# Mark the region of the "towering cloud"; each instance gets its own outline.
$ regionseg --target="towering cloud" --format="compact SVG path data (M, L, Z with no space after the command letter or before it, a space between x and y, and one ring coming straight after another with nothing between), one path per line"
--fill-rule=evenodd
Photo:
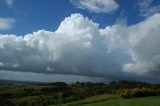
M160 37L159 32L160 34L160 14L154 14L153 16L149 17L145 20L135 25L130 26L120 25L107 26L105 29L101 29L101 33L106 39L108 43L108 45L111 49L122 48L126 50L128 52L132 59L132 61L128 63L124 64L123 69L124 72L133 73L143 76L154 76L159 75L160 71L160 47L159 49L160 42L159 44Z
M104 29L100 29L98 24L80 14L72 14L71 16L64 19L57 30L52 32L51 31L41 30L23 36L9 35L0 35L0 70L3 70L3 74L5 70L13 71L30 72L38 73L65 74L70 74L86 76L95 76L102 77L113 80L118 79L129 79L138 78L139 76L147 78L146 75L154 76L159 75L160 54L159 43L160 38L159 34L160 24L160 14L156 14L141 22L135 25L130 26L117 24L116 25L108 26ZM151 79L155 79L155 77Z
M159 49L160 41L159 43L160 37L160 14L155 14L144 21L137 24L129 27L129 33L128 44L130 52L132 56L134 62L133 63L129 63L125 65L124 66L124 71L131 72L139 74L148 74L150 75L155 74L159 75L160 73L160 47Z
M118 53L114 52L107 53L108 49L106 42L104 37L100 35L99 26L98 24L86 18L80 14L72 14L71 16L66 18L60 25L58 29L54 32L42 30L37 31L32 34L28 34L23 37L14 35L0 35L0 64L1 62L0 68L4 70L21 71L29 71L41 73L51 73L68 74L72 74L90 76L104 76L102 77L108 76L113 77L115 72L121 68L121 63L125 61L122 56L123 52ZM112 58L116 56L118 58Z

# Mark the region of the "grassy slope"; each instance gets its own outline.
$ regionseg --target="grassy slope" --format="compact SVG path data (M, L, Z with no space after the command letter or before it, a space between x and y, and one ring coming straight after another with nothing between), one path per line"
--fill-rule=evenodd
M72 102L71 102L64 104L60 105L63 106L75 106L83 104L95 103L96 102L101 102L113 99L116 99L121 98L117 95L109 94L101 94L103 95L98 95L87 98L83 100ZM58 106L56 105L49 105L52 106Z
M121 98L117 95L109 94L100 94L102 95L98 95L87 98L84 100L82 101L91 102L96 102L109 100L114 99L116 99Z
M126 99L118 99L110 100L103 102L94 103L82 105L79 106L160 106L160 96L156 96L158 97L146 97L140 98Z

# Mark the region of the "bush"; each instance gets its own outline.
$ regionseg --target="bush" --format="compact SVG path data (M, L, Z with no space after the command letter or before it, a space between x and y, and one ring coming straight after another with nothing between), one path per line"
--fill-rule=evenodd
M123 90L121 94L122 97L125 98L139 97L153 96L155 96L160 95L160 92L158 91L147 88L142 87L144 88L139 88L127 89Z

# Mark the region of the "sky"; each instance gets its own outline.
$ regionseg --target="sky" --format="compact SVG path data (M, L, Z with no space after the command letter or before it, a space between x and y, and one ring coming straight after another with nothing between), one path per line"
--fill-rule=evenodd
M136 80L152 82L160 82L160 39L160 0L0 0L0 79L9 80L47 82L63 81L64 82L86 81L99 82L107 82L115 80Z

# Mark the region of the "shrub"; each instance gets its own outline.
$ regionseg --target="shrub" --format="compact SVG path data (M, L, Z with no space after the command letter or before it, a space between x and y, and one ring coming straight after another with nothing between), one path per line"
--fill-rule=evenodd
M126 89L122 91L121 96L125 98L139 97L153 96L159 95L160 93L159 91L154 90L147 88L143 88L145 87L141 88L136 88L130 89Z

